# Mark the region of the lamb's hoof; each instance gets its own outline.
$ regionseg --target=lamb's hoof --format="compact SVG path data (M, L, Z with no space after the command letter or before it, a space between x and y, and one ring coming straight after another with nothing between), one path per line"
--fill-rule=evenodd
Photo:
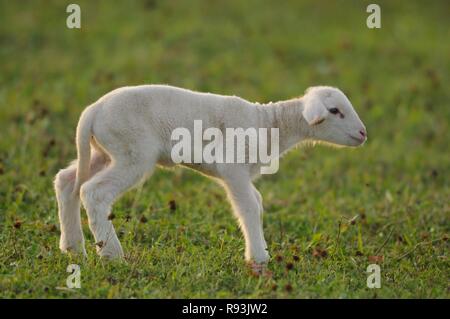
M83 255L81 256L86 257L87 255L84 244L83 242L71 243L73 244L65 243L61 242L59 247L62 252L69 255L76 256Z
M96 245L97 253L102 259L109 260L119 260L123 259L124 255L123 250L119 242L113 243L115 242L109 242L105 244L103 241L101 241L94 244Z
M267 267L267 263L259 263L252 261L248 262L248 264L249 267L252 275L257 277L261 276L268 277L272 277L272 273Z

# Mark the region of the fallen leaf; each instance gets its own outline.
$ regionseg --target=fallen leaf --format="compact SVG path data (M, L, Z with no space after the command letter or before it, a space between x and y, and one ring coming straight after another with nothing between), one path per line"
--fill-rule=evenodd
M368 261L371 262L376 263L380 263L384 261L384 256L379 256L371 255L373 256L368 256Z
M169 207L172 212L176 211L177 207L176 201L174 200L170 200L169 203Z
M281 262L283 259L284 258L280 255L277 255L275 258L275 259L277 262Z
M321 257L324 258L328 256L328 252L326 250L319 247L318 247L314 248L314 249L312 253L313 256L317 258Z
M141 215L140 222L142 223L146 223L148 221L146 217L143 215L142 217Z

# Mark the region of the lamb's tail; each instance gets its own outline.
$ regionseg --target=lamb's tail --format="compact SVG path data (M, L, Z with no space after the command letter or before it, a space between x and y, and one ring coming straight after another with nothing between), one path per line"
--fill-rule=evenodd
M96 111L96 104L93 104L86 109L82 114L78 123L76 134L76 143L78 160L77 163L77 167L75 183L73 190L74 195L78 196L80 191L81 186L89 177L90 163L91 151L90 140L92 135L92 131L93 123L95 117Z

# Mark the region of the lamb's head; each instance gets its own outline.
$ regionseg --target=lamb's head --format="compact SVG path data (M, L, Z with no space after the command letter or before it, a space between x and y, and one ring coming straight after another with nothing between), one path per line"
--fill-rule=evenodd
M323 86L309 88L303 97L303 110L302 114L309 126L313 140L327 142L333 144L347 146L360 146L366 141L367 137L366 129L349 100L342 91L336 88Z

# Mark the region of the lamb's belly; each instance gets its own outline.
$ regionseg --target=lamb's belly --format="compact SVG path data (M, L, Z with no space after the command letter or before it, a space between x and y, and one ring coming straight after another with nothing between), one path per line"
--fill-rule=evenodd
M180 165L184 167L189 168L205 175L212 177L220 177L218 172L217 167L214 163L212 164L200 163L202 164L196 163L181 163Z
M212 163L213 164L201 163L182 163L178 164L173 162L170 158L163 158L157 161L159 166L170 168L177 166L177 165L194 170L205 175L212 177L220 177L217 168L216 164Z

